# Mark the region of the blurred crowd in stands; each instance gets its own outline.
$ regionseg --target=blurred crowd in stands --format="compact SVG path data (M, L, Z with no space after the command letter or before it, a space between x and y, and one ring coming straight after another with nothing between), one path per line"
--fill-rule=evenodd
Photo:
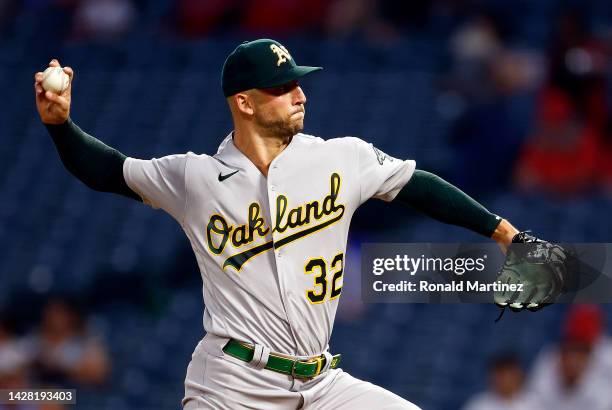
M110 372L110 360L103 339L88 324L85 316L77 304L70 299L58 299L51 299L43 308L40 320L37 324L27 329L20 329L22 324L8 313L0 318L0 389L54 388L71 389L79 389L85 387L103 386ZM48 404L37 407L29 405L22 407L11 406L6 409L41 410L59 410L65 408L57 404ZM5 410L0 403L0 410Z
M605 44L591 33L583 16L577 10L571 10L562 15L557 22L555 36L547 54L548 71L544 85L539 91L534 121L527 140L521 150L515 173L517 186L525 190L547 190L563 193L585 192L599 185L611 187L612 176L610 164L612 156L612 130L610 118L610 84L606 84L606 77L612 68L610 61L611 44Z
M455 157L453 182L470 192L509 188L525 192L550 192L564 196L600 190L612 191L612 165L611 84L612 24L600 10L602 2L556 2L556 7L549 7L541 24L547 32L541 35L526 33L522 25L513 23L513 19L530 10L530 2L460 0L403 1L391 0L266 0L250 1L228 0L151 0L5 0L0 3L0 31L8 35L22 22L44 14L37 24L53 26L63 41L112 41L130 36L146 34L191 40L232 33L243 37L305 35L315 39L349 40L357 39L373 47L392 47L398 39L425 34L447 38L449 63L442 71L441 100L446 114L452 116L455 124L451 136ZM465 163L480 163L480 167L465 168Z
M550 40L541 50L513 44L508 20L496 14L484 13L475 16L457 30L452 39L454 61L453 80L454 89L465 101L470 101L469 108L458 118L454 134L454 141L459 150L458 159L465 163L473 161L482 165L462 175L460 186L473 186L478 190L497 184L504 186L509 181L517 190L525 192L545 192L566 195L587 193L600 189L611 191L612 123L610 118L612 87L610 83L612 40L612 25L597 34L592 32L583 10L578 8L562 9L554 16ZM535 105L531 105L524 97L534 94ZM484 168L491 171L487 176L479 172Z
M612 410L612 391L609 384L612 379L612 339L605 333L604 315L600 307L593 305L575 305L569 311L565 320L561 339L558 345L547 347L539 353L527 376L521 358L516 353L510 352L501 353L491 360L489 372L489 389L473 398L465 405L464 410L535 410L544 409L567 410L587 409L592 410Z

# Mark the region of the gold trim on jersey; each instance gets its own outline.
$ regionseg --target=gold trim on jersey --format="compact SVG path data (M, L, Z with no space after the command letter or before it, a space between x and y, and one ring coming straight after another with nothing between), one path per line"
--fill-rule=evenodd
M265 238L270 231L266 225L265 220L261 214L261 204L254 202L249 205L247 223L235 227L227 222L225 217L219 214L213 214L210 218L206 228L207 236L207 244L211 253L218 255L222 253L229 239L234 248L238 248L243 246L249 244L259 238ZM217 246L213 241L212 234L221 237Z
M290 209L287 213L288 198L282 194L277 197L276 218L275 224L273 232L277 232L282 233L286 230L310 224L312 219L319 220L326 216L333 214L339 210L344 213L344 204L336 205L335 202L339 193L341 185L341 179L339 173L333 173L330 178L330 194L324 197L321 205L317 199Z
M338 280L343 278L344 268L344 253L340 252L335 254L329 263L323 256L308 259L304 266L304 274L314 274L317 267L320 273L314 276L313 282L315 286L319 286L321 291L317 293L316 289L311 288L306 290L306 298L310 304L321 304L327 300L330 301L338 298L342 291L342 285L338 286ZM340 266L339 269L335 269L339 262Z
M223 268L231 267L239 272L245 264L254 257L271 249L275 249L324 229L338 222L344 215L346 205L336 203L341 187L341 178L338 172L333 172L330 177L330 191L321 201L315 200L306 203L289 209L287 196L281 194L276 199L276 207L275 224L272 232L283 233L289 229L308 227L276 240L270 240L228 257L224 262ZM261 207L259 203L254 202L249 205L247 224L235 225L228 223L225 217L219 214L214 214L210 217L206 230L207 245L211 253L215 255L221 255L229 242L234 249L239 248L265 236L270 233L270 228L266 226L265 220L261 214ZM326 217L330 217L323 221Z

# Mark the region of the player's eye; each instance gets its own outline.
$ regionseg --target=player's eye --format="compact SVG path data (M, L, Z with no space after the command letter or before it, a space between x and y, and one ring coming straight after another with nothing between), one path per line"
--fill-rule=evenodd
M298 86L298 82L297 80L293 80L293 81L287 83L280 86L269 88L262 89L265 93L276 96L279 96L287 93L292 91L293 90Z

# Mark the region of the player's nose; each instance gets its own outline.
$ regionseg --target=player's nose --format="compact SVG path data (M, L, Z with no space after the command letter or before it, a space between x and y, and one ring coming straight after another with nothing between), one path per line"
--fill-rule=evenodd
M306 103L307 99L303 91L300 86L297 86L293 91L294 105L297 104L302 104L302 105Z

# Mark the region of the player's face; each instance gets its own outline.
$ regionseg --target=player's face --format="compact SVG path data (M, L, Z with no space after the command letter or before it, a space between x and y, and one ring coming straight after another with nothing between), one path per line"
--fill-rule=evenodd
M254 90L254 99L255 103L254 118L257 125L273 135L283 138L292 136L303 130L304 124L306 96L299 85L297 79L281 86L270 88Z

